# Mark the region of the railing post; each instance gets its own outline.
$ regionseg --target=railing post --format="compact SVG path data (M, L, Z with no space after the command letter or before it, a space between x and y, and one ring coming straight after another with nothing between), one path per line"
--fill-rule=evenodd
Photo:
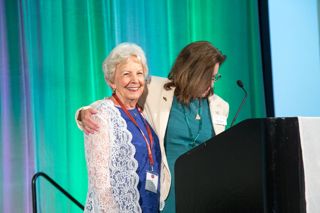
M37 197L36 182L37 178L43 173L41 172L37 172L39 173L34 174L32 178L32 199L33 213L37 213Z
M37 194L36 181L39 176L42 176L50 183L61 192L75 204L80 208L83 210L84 210L84 206L70 194L65 190L57 183L47 175L45 173L41 172L38 172L34 174L32 178L32 199L33 213L37 213Z

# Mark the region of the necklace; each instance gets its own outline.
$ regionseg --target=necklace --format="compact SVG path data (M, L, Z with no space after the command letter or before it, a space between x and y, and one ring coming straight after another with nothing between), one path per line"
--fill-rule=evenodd
M197 110L197 114L196 115L195 120L200 121L198 130L196 135L193 133L191 127L190 122L186 113L186 111L185 106L182 106L186 122L191 140L192 140L190 145L193 147L195 147L197 143L197 140L200 134L200 132L202 129L202 120L201 118L202 114L202 110L201 101L199 98L199 106ZM191 110L191 104L190 106L190 112Z
M199 113L198 112L195 118L195 120L201 120L201 117Z
M199 105L198 107L197 106L195 107L197 108L199 109L197 109L197 113L195 119L196 120L201 120L202 112L201 100L199 98L199 103L198 101Z

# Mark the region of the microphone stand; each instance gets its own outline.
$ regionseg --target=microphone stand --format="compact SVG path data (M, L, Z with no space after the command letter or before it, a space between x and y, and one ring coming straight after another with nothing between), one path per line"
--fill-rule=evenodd
M236 114L233 119L231 123L230 127L232 127L237 118L240 111L247 98L248 94L244 87L244 86L241 80L238 80L237 83L238 86L243 90L245 94L244 98L243 98L241 103L236 113Z

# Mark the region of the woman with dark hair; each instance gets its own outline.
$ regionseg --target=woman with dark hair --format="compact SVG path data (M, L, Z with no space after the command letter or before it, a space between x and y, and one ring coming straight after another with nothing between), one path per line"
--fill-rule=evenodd
M199 41L187 45L179 54L168 76L168 79L152 76L147 83L144 93L139 101L148 120L155 130L158 135L161 148L164 147L161 151L167 155L168 164L171 174L174 174L174 164L177 158L182 154L225 130L229 109L229 104L213 92L213 84L222 77L218 72L220 66L225 60L225 56L216 48L208 42L204 41ZM89 134L93 132L98 131L99 127L91 119L91 115L96 112L90 109L80 109L76 115L79 127ZM173 213L175 209L174 175L171 175L171 185L169 194L163 193L161 195L163 199L168 196L163 212ZM163 182L159 185L164 184L168 185L169 177Z

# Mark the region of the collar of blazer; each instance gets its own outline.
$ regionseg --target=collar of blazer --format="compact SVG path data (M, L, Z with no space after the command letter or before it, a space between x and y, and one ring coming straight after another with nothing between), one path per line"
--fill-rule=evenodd
M159 133L161 138L164 138L168 121L171 108L173 100L174 93L174 89L168 90L162 89L160 104L160 110L159 117L160 115L159 122L160 122L159 125L160 132Z
M208 98L210 111L212 124L216 135L220 133L225 130L225 126L227 125L227 115L223 112L225 112L225 108L223 104L224 103L220 97L215 94L209 97Z

